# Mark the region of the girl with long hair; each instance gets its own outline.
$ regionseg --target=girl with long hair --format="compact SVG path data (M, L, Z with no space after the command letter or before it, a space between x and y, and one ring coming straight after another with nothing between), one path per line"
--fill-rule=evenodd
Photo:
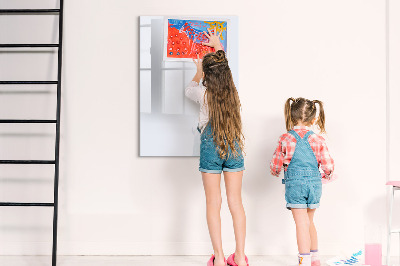
M241 107L239 98L228 63L227 57L221 46L219 39L221 33L208 29L208 33L204 32L210 41L202 44L215 48L215 52L206 54L202 59L194 60L197 68L197 72L185 91L187 97L200 104L200 114L198 128L201 134L200 159L199 169L201 173L206 197L206 215L209 232L214 252L207 264L209 266L220 266L229 265L248 266L248 260L244 253L246 230L246 219L241 197L242 181L244 166L244 160L242 152L244 144L240 111ZM229 209L232 216L236 243L235 252L225 259L222 246L220 208L222 203L220 185L222 171L223 172Z

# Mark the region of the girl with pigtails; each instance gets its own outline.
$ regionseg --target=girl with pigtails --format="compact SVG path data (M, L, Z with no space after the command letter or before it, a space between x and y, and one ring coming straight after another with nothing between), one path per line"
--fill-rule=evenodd
M314 215L316 210L319 206L322 189L322 184L321 179L329 179L333 176L334 162L329 153L327 146L323 137L314 133L310 127L316 123L322 133L325 132L325 117L323 103L318 100L310 100L302 98L288 98L285 104L285 119L287 132L280 137L270 165L271 174L278 177L283 167L284 173L285 195L287 209L291 210L296 226L296 231L298 250L298 266L320 266L320 261L318 255L318 245L317 232L313 220ZM319 107L319 112L317 120L317 104Z

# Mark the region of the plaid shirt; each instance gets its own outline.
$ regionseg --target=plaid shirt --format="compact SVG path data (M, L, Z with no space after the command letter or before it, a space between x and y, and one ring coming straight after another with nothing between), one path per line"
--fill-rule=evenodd
M296 144L296 139L291 133L286 133L281 135L278 142L278 146L275 151L272 159L270 165L271 174L275 176L279 176L283 165L285 171L290 162L295 150ZM330 179L332 176L334 168L334 162L329 153L325 141L323 137L316 134L311 134L308 139L310 145L315 155L318 162L318 165L322 171L322 178ZM296 126L292 129L301 137L305 137L304 136L310 129L309 127L301 126Z

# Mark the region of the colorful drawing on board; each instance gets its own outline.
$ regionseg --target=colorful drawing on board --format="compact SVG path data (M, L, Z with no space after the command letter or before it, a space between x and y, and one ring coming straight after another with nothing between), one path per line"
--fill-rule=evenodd
M215 52L214 48L201 44L204 42L208 42L208 37L203 33L208 31L207 29L216 30L221 33L220 40L222 47L226 52L227 44L227 29L228 25L227 21L210 21L196 20L174 19L167 19L168 26L166 36L167 41L166 46L166 59L188 59L197 58L197 54L201 58L206 54L210 52Z

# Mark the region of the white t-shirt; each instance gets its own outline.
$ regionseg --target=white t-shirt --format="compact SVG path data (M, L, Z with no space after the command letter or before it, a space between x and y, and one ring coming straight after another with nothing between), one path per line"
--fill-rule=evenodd
M206 89L203 85L198 83L194 81L191 81L187 87L186 86L185 93L186 97L200 104L199 122L198 126L202 133L209 120L209 113L207 101L205 98L205 95Z

